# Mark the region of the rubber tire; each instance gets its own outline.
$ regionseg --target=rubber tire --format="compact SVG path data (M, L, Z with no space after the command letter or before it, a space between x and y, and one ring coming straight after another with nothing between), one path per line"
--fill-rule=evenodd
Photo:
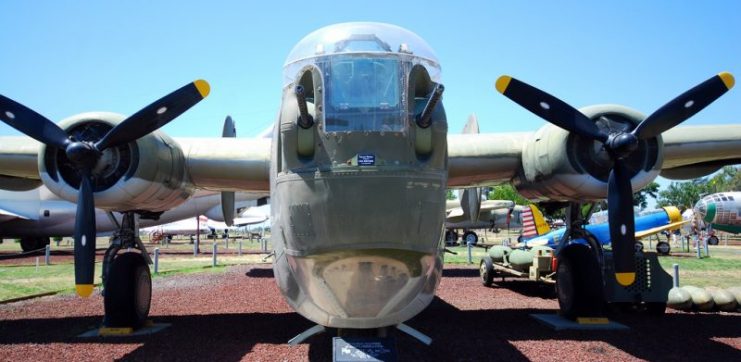
M578 317L603 317L606 303L604 293L604 288L600 266L593 252L586 245L573 244L566 247L559 253L556 277L556 291L561 313L565 318L574 319Z
M478 236L475 232L471 231L468 231L464 233L462 237L462 245L466 246L467 244L468 246L468 237L472 236L473 238L473 240L472 245L476 245L478 241Z
M45 246L50 244L50 238L46 237L27 237L25 238L21 238L20 242L21 246L23 252L28 252L45 248Z
M491 287L493 285L493 281L495 273L493 266L493 262L490 256L487 255L481 259L480 266L479 270L482 284L487 287Z
M712 235L714 236L710 236L707 241L708 245L718 245L719 243L719 239L716 237L718 236Z
M656 245L656 250L659 255L669 255L671 251L671 247L669 243L665 242L658 242Z
M113 328L126 327L139 328L146 322L150 308L151 300L151 276L149 268L141 254L131 252L117 255L113 261L105 283L104 304L105 313L104 326Z
M664 315L667 305L667 303L663 302L647 302L645 305L646 309L646 313L651 316L654 316L659 317Z

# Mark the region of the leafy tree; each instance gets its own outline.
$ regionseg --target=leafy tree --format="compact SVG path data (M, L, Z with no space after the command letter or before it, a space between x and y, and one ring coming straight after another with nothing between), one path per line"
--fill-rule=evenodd
M453 200L457 198L454 193L453 190L449 189L447 189L446 199L449 200Z
M701 198L701 196L708 193L708 189L707 184L700 179L696 179L692 181L680 182L672 182L667 189L659 192L659 197L657 201L657 206L677 206L682 211L689 208L692 208L697 201Z
M492 187L488 195L488 200L510 200L514 201L518 205L527 205L531 203L530 201L519 194L512 185L508 184L505 184Z
M659 192L659 197L657 203L658 206L664 206L673 205L678 207L682 210L693 207L696 202L704 195L720 192L735 191L741 190L741 172L739 172L739 166L726 166L719 171L715 175L684 182L672 182L666 190Z
M641 190L633 194L633 206L640 206L641 209L645 209L648 205L648 197L655 199L657 199L659 191L659 185L657 182L653 181Z

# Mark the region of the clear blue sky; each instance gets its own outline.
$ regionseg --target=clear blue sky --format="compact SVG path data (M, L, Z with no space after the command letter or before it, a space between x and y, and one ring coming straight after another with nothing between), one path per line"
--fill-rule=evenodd
M0 93L23 103L55 121L83 111L102 110L129 114L193 79L208 79L213 91L207 99L164 128L172 136L218 136L224 116L230 113L236 120L240 137L253 135L270 125L279 107L282 65L289 51L304 35L324 25L347 21L374 21L394 23L417 33L431 45L440 59L446 91L444 100L452 132L459 132L468 114L476 111L484 132L536 130L543 122L494 91L493 83L500 74L510 74L545 89L577 107L597 103L621 103L649 113L683 91L718 72L729 70L741 80L741 1L605 1L595 4L588 2L548 1L461 1L436 4L413 1L264 1L204 2L168 1L33 1L5 0L0 5ZM687 124L738 123L741 115L741 89L734 89ZM0 125L0 135L18 134L5 125Z

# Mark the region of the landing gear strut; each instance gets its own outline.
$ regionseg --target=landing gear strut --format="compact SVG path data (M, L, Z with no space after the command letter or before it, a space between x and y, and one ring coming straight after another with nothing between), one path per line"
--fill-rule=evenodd
M572 320L578 317L592 317L603 316L606 303L602 270L604 259L603 252L600 242L584 229L585 221L591 214L593 206L588 209L586 215L582 214L581 205L577 203L569 203L566 209L566 223L567 227L556 249L558 263L556 277L556 287L561 315ZM572 242L579 239L585 242Z
M151 300L151 277L148 265L152 263L146 250L138 235L138 216L133 212L126 212L117 232L113 236L111 243L104 256L103 265L104 304L105 314L103 323L105 327L115 328L130 327L135 329L141 327L146 321L149 312Z

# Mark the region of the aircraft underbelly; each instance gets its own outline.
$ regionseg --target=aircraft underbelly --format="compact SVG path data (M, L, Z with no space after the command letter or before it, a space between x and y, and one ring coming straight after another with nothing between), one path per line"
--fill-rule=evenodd
M374 328L398 324L416 315L430 303L442 274L442 231L445 203L445 174L438 172L391 172L358 170L353 172L301 175L297 174L281 175L276 180L276 193L291 197L273 199L274 215L273 240L276 250L275 275L278 283L289 304L308 319L325 326L341 328Z

